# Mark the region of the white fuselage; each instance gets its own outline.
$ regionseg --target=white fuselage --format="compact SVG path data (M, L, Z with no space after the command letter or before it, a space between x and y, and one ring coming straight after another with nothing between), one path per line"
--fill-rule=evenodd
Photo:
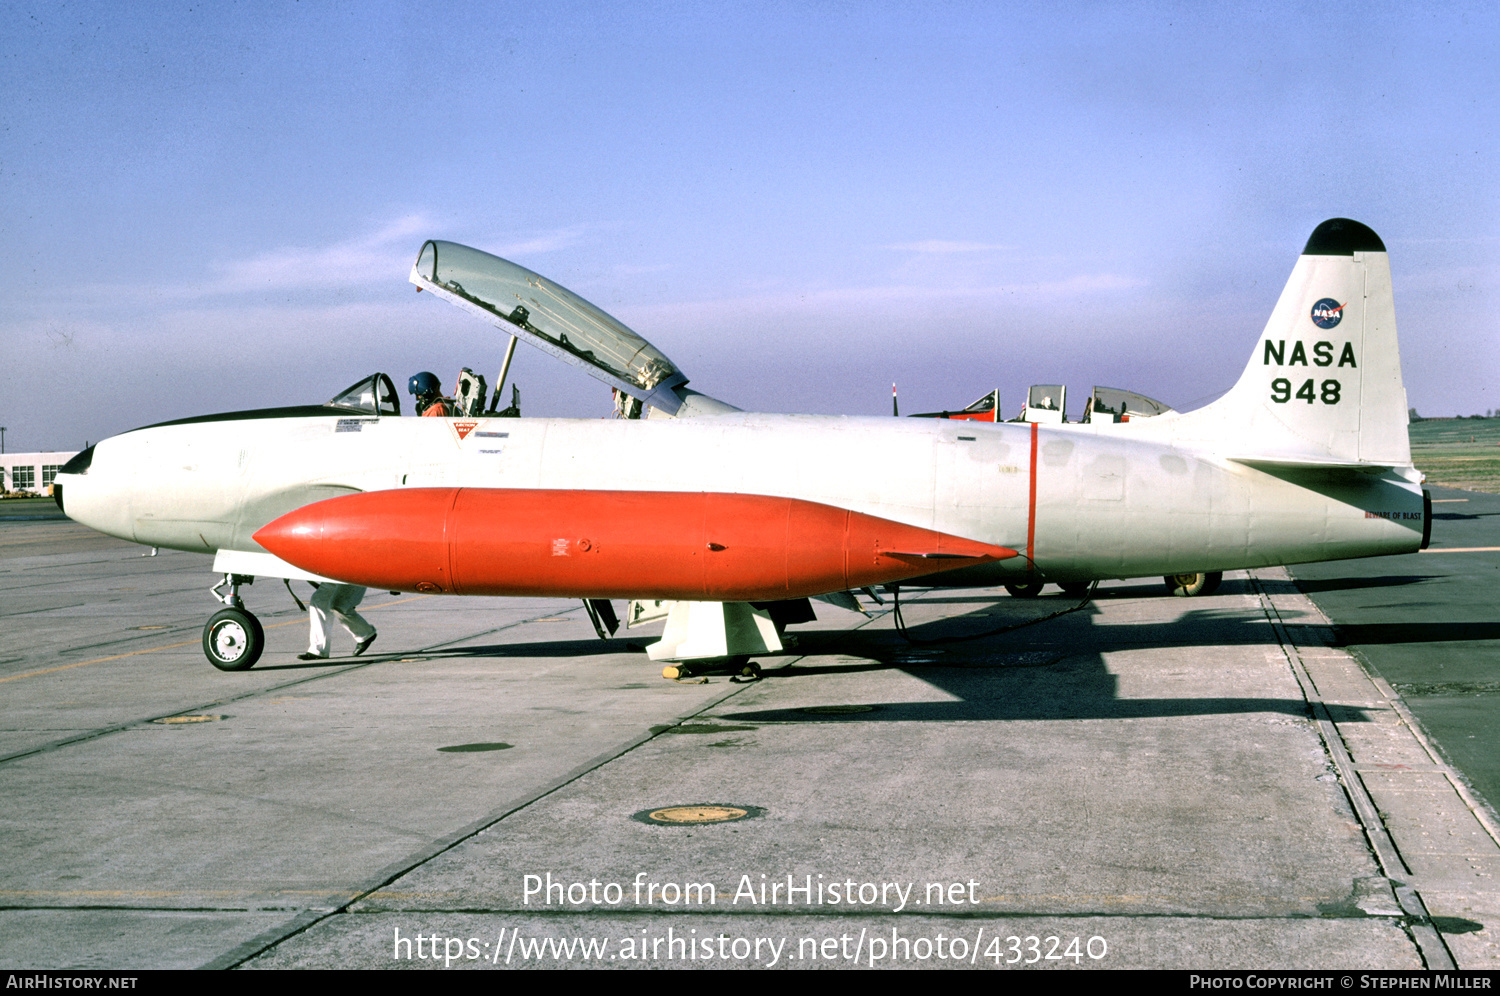
M251 537L258 529L294 508L354 491L440 486L504 488L748 493L800 498L1015 549L1024 556L941 575L934 583L991 584L1022 579L1030 570L1048 582L1135 577L1413 552L1422 540L1423 499L1415 474L1408 469L1266 471L1172 441L1168 416L1150 433L1143 426L991 424L961 421L738 413L671 420L450 419L330 414L315 416L210 420L136 430L98 443L87 474L62 476L66 514L96 529L143 544L203 552L227 550L263 553Z

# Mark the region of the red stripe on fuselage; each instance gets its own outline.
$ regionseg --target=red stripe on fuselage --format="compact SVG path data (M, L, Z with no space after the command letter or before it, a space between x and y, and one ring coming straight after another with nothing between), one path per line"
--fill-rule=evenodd
M1028 511L1027 545L1026 554L1028 571L1035 571L1035 532L1036 518L1038 459L1038 445L1039 423L1031 423L1030 459L1030 473Z

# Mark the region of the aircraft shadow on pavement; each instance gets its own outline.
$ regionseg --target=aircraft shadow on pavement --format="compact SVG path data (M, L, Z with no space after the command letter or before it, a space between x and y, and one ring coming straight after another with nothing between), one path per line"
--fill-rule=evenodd
M954 701L867 703L873 710L841 716L780 709L730 713L726 717L758 722L951 721L1131 718L1269 713L1306 718L1309 705L1301 698L1212 696L1172 698L1120 698L1117 678L1105 665L1106 656L1112 652L1169 648L1189 652L1202 647L1203 658L1185 660L1181 666L1212 668L1214 648L1276 643L1276 633L1263 613L1215 600L1186 610L1173 622L1101 624L1100 610L1091 605L1036 625L1016 626L1068 607L1073 599L1061 595L1030 599L935 592L902 602L913 642L908 642L884 620L860 629L797 631L796 655L852 659L767 669L766 681L900 669L952 696ZM430 661L494 658L570 659L627 654L653 669L640 650L654 636L483 644L412 652L408 656ZM1500 623L1436 623L1315 627L1338 635L1342 644L1435 642L1500 639ZM1429 576L1397 575L1370 579L1335 579L1311 584L1317 590L1397 587L1429 581ZM1329 705L1337 722L1369 722L1364 709ZM1259 582L1271 594L1305 591L1309 583ZM963 614L924 619L933 609L973 606ZM313 667L352 663L352 658L297 665ZM1283 613L1283 623L1296 630L1301 626L1295 614ZM1122 589L1120 597L1141 593ZM1233 594L1227 582L1220 592Z
M1442 580L1444 575L1395 574L1376 577L1327 577L1314 579L1298 577L1289 581L1261 579L1256 582L1258 588L1247 581L1239 582L1241 588L1233 589L1227 580L1219 590L1219 594L1243 593L1252 594L1262 591L1268 594L1305 594L1377 588L1402 587ZM1299 566L1324 567L1320 564L1307 565L1294 565L1291 570L1296 571Z
M1422 643L1474 642L1500 640L1500 622L1433 622L1429 623L1378 623L1341 625L1335 628L1341 646L1359 646Z
M315 669L337 667L346 667L356 664L362 665L386 661L390 655L386 657L372 654L357 658L351 655L339 656L309 661L294 660L283 664L272 664L258 663L254 668L254 673L286 670Z
M1293 587L1302 593L1311 594L1339 591L1408 586L1433 581L1442 580L1443 575L1388 575L1390 576L1311 579L1298 579ZM1269 582L1261 582L1270 590L1271 586Z
M417 657L427 660L482 658L574 658L640 653L644 661L644 645L655 641L657 637L649 635L630 639L617 637L602 641L596 638L570 640L473 645L424 651L414 651L398 656Z
M1299 579L1293 582L1262 579L1253 583L1247 579L1225 579L1216 591L1219 596L1256 594L1260 590L1273 594L1289 594L1404 586L1442 579L1443 575L1412 575L1373 577L1324 578L1315 580ZM1144 588L1140 586L1112 587L1101 584L1092 597L1095 602L1155 596L1167 597L1164 587ZM998 597L992 594L935 593L923 597L923 601L944 604L983 603L994 604ZM1048 603L1065 601L1073 596L1050 592L1041 599Z
M796 655L853 657L857 660L767 669L765 680L778 681L821 675L902 670L954 697L955 701L871 703L871 711L840 716L779 709L728 714L738 719L765 722L916 721L920 722L1124 718L1265 713L1306 717L1309 709L1303 698L1213 697L1122 699L1118 692L1118 678L1106 668L1105 655L1112 651L1158 647L1209 648L1275 642L1274 631L1261 613L1214 607L1189 610L1173 623L1099 625L1097 608L1087 607L1041 624L939 646L909 642L888 627L797 632ZM1022 623L1068 606L1072 598L1016 599L946 595L903 604L915 638L959 637ZM413 653L427 661L507 657L559 659L637 653L644 639L572 640L477 645ZM924 623L910 617L938 607L978 602L973 612ZM1337 721L1368 721L1363 709L1331 707ZM1191 665L1212 667L1212 660Z
M1274 641L1275 635L1265 617L1240 611L1192 610L1172 624L1099 626L1097 611L1086 608L1028 628L946 644L908 643L890 629L808 633L802 639L799 652L860 656L867 662L806 667L797 664L766 674L771 681L812 674L849 673L883 667L902 670L954 697L956 701L866 703L873 711L844 714L811 714L794 708L725 713L725 718L757 722L806 723L891 721L906 722L1151 718L1157 717L1270 713L1306 718L1309 714L1305 699L1249 697L1120 698L1117 677L1106 668L1105 655L1112 651L1158 647L1209 648ZM1020 610L998 613L973 613L908 627L918 640L966 635L1025 619ZM1368 722L1363 709L1331 706L1334 720L1341 722ZM1036 616L1054 610L1063 600L1016 601ZM923 599L916 608L949 600ZM1190 665L1212 667L1211 660Z

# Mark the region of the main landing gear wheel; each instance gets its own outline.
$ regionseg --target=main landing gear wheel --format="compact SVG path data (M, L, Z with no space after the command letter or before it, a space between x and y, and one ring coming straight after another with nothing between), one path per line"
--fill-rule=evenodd
M1072 582L1060 582L1059 587L1064 593L1070 596L1077 597L1081 596L1086 593L1090 589L1092 582L1086 581L1074 581Z
M1205 596L1213 594L1222 582L1223 572L1199 572L1166 576L1163 579L1169 591L1173 596L1182 597Z
M264 646L263 628L255 616L241 609L231 607L219 611L210 618L203 631L202 644L205 655L213 666L224 671L238 671L250 669L259 658Z
M1021 598L1034 598L1040 595L1044 586L1042 583L1032 583L1030 584L1005 584L1004 588L1012 597Z

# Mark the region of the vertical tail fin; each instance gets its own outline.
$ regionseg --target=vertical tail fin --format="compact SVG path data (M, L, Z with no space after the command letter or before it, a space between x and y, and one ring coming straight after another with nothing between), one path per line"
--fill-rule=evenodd
M1296 264L1244 373L1229 393L1201 412L1204 424L1215 423L1222 443L1234 457L1300 462L1402 466L1410 464L1407 404L1402 380L1388 255L1379 235L1365 225L1346 219L1328 219L1314 230ZM1191 423L1201 413L1190 413L1185 419Z

